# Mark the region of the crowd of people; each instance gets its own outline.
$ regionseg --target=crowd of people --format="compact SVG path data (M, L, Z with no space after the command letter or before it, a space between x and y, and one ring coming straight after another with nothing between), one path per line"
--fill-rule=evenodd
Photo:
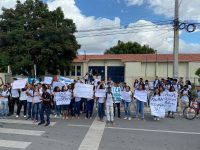
M80 119L80 114L84 115L85 119L92 119L95 108L97 109L97 113L100 121L104 121L104 117L107 117L107 123L114 124L114 117L122 118L122 108L124 111L123 118L129 120L134 116L139 119L144 120L145 114L145 103L147 107L150 105L152 97L158 97L163 95L165 91L169 92L178 93L179 97L177 101L181 110L190 103L192 99L191 94L192 86L189 80L184 83L182 79L179 80L170 78L164 79L159 79L157 76L153 83L153 89L150 88L148 80L144 81L141 77L138 81L137 78L134 83L130 86L125 83L114 82L110 79L106 82L100 79L96 76L95 78L91 78L85 77L82 79L77 79L73 84L65 85L61 88L57 86L53 89L51 84L35 83L27 84L24 88L20 89L12 89L11 84L4 84L2 79L0 78L1 82L0 87L3 87L0 93L0 118L5 118L16 114L16 118L23 117L27 120L31 120L39 125L45 124L47 127L50 123L50 115L56 117L64 119L72 118ZM74 88L76 83L83 84L90 84L94 85L94 90L93 98L89 98L77 97L74 94ZM57 105L56 100L59 97L55 96L60 92L65 92L70 95L70 103L66 105ZM136 98L134 94L136 90L139 91L143 91L147 92L147 103ZM200 90L197 88L195 101L196 99L198 106L198 113L200 109ZM99 91L105 91L105 96L97 97L95 93ZM174 112L167 112L167 117L174 118ZM135 111L133 115L131 104L135 104ZM153 116L154 120L158 120L161 118L157 116ZM119 93L117 95L113 93ZM44 120L46 115L46 121Z

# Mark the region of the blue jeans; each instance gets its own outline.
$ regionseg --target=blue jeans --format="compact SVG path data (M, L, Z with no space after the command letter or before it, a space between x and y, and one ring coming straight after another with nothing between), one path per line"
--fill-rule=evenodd
M7 116L8 112L8 101L1 101L0 104L1 107L0 112L0 116Z
M144 119L144 102L137 100L136 101L136 116L137 118L140 112L142 116L142 119Z
M75 102L75 114L78 116L80 116L80 109L81 101L77 101L79 102Z
M37 103L34 103L32 106L32 118L36 120L38 120L41 109L41 102Z
M103 119L105 111L104 110L104 103L98 103L98 115L100 119Z
M130 117L131 116L130 105L131 107L131 102L125 102L124 105L125 111L125 115L126 117Z
M28 118L31 118L32 116L32 112L31 114L32 110L32 102L27 102L28 114Z
M87 105L86 108L87 108L86 111L86 118L88 118L92 117L94 105L94 100L93 99L91 100L87 100L86 105Z
M50 106L45 106L47 105L42 104L41 108L40 117L40 122L44 123L45 122L44 117L44 111L46 114L47 123L50 123L50 115L51 111Z
M61 106L60 105L56 105L56 101L54 101L54 111L55 115L60 116L61 112Z

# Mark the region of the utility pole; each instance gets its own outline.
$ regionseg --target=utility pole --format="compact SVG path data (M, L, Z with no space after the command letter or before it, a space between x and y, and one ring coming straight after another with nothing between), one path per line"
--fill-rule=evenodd
M178 78L179 74L179 65L178 60L179 62L178 58L179 52L179 0L175 0L175 11L174 26L174 42L173 53L174 57L173 55L174 60L173 65L173 76L174 78Z

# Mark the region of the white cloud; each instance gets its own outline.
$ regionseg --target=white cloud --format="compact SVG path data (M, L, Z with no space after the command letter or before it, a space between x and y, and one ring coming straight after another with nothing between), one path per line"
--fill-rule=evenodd
M0 14L2 14L2 9L1 8L3 7L9 9L10 8L14 8L16 4L16 0L0 0ZM25 0L19 0L23 3Z
M81 33L77 33L75 37L82 37L87 34L87 37L81 38L77 38L78 41L82 46L80 51L86 50L87 53L103 53L104 50L109 48L117 44L118 40L124 41L125 42L130 41L134 41L138 42L142 44L147 44L151 47L157 49L159 53L172 53L173 45L173 34L172 30L168 30L168 26L164 25L157 25L153 23L148 21L142 20L129 24L127 28L122 27L120 24L120 19L117 17L112 20L105 18L96 18L93 16L85 16L81 11L76 5L75 0L54 0L56 1L49 0L48 3L50 10L53 10L60 6L64 12L66 18L70 18L73 19L77 26L77 30L87 30L101 28L112 28L116 30L112 31L100 31ZM167 13L169 17L174 15L168 12L170 7L173 6L171 3L166 2L166 6L161 3L161 0L148 0L151 8L158 14L162 14ZM195 53L193 52L200 53L200 44L190 43L186 43L182 40L180 40L180 48L182 53ZM0 3L0 7L5 6L3 7L10 8L15 6L15 0L4 0L3 3ZM183 7L188 0L183 0L181 6ZM185 10L185 12L193 12L193 8L188 10ZM196 6L187 6L187 8L192 7L196 9ZM94 35L99 35L101 34L105 36L91 36ZM115 33L119 33L125 33L127 34L112 34ZM196 13L195 15L200 15L200 13ZM110 33L113 35L104 35ZM159 10L159 6L163 8Z
M125 0L125 2L128 6L137 5L139 6L143 4L144 0Z

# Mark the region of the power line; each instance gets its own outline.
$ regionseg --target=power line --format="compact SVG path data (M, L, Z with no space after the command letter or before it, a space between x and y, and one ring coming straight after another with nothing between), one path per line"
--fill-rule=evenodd
M181 4L183 0L181 0L179 3L178 7L180 7Z

